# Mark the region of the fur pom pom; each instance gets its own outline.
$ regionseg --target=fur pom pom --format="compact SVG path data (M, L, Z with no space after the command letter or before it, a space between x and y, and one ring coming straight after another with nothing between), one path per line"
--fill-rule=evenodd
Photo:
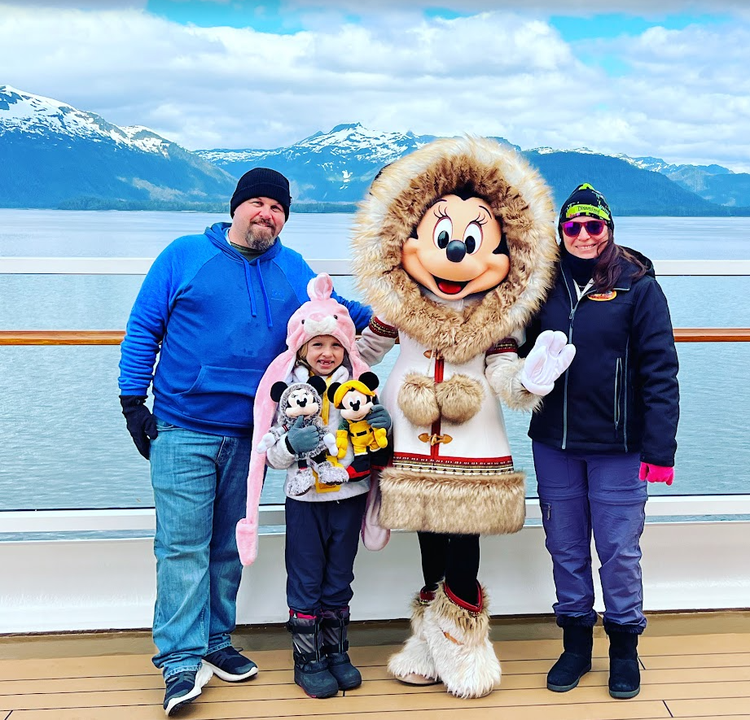
M405 376L402 386L399 390L397 401L400 408L409 422L418 427L430 426L441 416L436 396L435 384L432 378L416 373L411 373Z
M466 422L474 416L479 410L484 394L482 387L478 381L466 375L456 374L444 382L436 384L435 391L441 417L450 422L458 424Z

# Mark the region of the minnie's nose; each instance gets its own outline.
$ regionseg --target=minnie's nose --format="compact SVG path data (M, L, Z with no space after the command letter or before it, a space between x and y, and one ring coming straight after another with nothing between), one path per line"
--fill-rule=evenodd
M446 246L446 254L449 261L457 263L462 261L466 254L466 245L461 241L457 240L453 240Z

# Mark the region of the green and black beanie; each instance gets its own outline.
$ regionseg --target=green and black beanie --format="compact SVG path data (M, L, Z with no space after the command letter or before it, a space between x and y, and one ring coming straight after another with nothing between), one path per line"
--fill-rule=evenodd
M589 216L603 220L611 229L615 228L610 209L603 195L588 183L582 183L575 189L563 204L560 211L558 226L566 221L579 216Z

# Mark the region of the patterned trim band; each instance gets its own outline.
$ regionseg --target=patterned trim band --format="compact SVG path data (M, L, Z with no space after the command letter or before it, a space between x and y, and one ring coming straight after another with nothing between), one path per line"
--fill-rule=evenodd
M398 338L398 330L393 326L387 324L375 317L372 317L369 324L370 329L377 335L388 338Z
M476 459L442 456L437 460L427 455L400 453L394 453L393 462L393 467L420 473L429 473L437 475L460 475L468 477L475 476L492 476L500 474L514 472L512 456Z
M505 338L494 345L486 354L491 355L509 352L517 352L518 348L518 342L513 338Z

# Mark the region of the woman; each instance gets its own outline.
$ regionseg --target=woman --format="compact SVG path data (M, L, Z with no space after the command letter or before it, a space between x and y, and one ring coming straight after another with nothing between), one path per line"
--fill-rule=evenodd
M614 243L614 221L604 197L587 183L575 189L561 208L558 225L561 258L555 283L531 330L530 341L543 330L563 331L576 349L575 358L531 420L530 431L547 547L551 555L557 599L554 608L558 626L563 627L563 654L547 675L547 688L561 693L574 688L591 666L595 612L590 550L592 531L601 565L600 574L605 604L604 627L610 641L609 695L618 698L633 698L641 689L636 644L645 627L639 539L643 531L647 490L644 481L672 483L678 416L678 363L667 302L647 257Z

